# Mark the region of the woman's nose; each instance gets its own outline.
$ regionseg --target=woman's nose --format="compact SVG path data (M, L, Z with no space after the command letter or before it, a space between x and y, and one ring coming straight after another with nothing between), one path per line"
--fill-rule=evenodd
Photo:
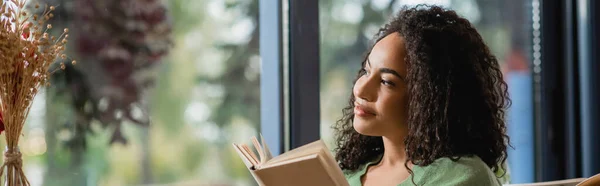
M353 92L355 96L356 97L362 99L366 101L371 102L376 100L376 87L377 83L375 83L374 78L372 78L367 76L363 76L357 80L354 86Z

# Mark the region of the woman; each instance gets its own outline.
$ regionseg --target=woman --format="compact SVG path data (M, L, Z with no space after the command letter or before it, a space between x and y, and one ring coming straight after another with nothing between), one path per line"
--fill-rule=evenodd
M505 110L510 103L505 83L497 61L476 30L467 20L458 16L455 12L435 6L429 7L404 8L387 24L382 28L377 36L376 43L363 62L353 89L348 108L344 108L344 117L336 124L337 140L336 157L348 180L352 186L358 185L500 185L499 176L503 175L504 169L498 165L505 164L508 139L506 133Z

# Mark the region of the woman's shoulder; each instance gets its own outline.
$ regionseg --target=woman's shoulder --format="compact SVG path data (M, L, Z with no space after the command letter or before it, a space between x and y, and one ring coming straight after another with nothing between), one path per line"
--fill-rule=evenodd
M357 185L361 185L361 177L366 173L368 166L375 164L377 164L381 159L381 155L378 155L370 161L359 166L357 169L353 170L342 170L346 179L350 184L352 186Z
M483 160L482 160L477 156L464 156L457 159L453 159L446 157L437 159L434 163L432 163L430 168L448 168L454 170L459 170L473 172L489 172L486 170L491 170Z
M459 159L443 158L438 159L428 166L414 166L415 179L422 178L419 182L435 185L500 185L499 180L488 166L477 156L472 156L468 157L460 157Z
M349 184L349 185L353 186L357 185L361 185L361 179L362 175L364 175L366 171L366 168L367 164L363 164L365 165L361 165L358 169L354 170L343 170L344 175Z

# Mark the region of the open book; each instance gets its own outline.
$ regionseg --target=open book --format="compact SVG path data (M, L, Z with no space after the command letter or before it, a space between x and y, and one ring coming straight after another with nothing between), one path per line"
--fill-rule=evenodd
M253 136L252 143L257 152L257 154L245 144L233 144L235 149L259 185L264 186L345 186L349 185L337 163L322 140L319 140L284 153L274 158L262 138L262 144Z

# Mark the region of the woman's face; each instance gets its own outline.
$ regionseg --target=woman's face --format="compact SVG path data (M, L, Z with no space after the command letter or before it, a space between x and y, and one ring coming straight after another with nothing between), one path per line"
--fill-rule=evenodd
M406 134L407 130L407 87L405 81L407 71L404 59L406 54L404 39L399 33L394 33L385 37L376 44L370 53L363 69L367 72L359 78L354 85L353 92L355 99L354 115L353 126L358 133L370 136L381 136Z

